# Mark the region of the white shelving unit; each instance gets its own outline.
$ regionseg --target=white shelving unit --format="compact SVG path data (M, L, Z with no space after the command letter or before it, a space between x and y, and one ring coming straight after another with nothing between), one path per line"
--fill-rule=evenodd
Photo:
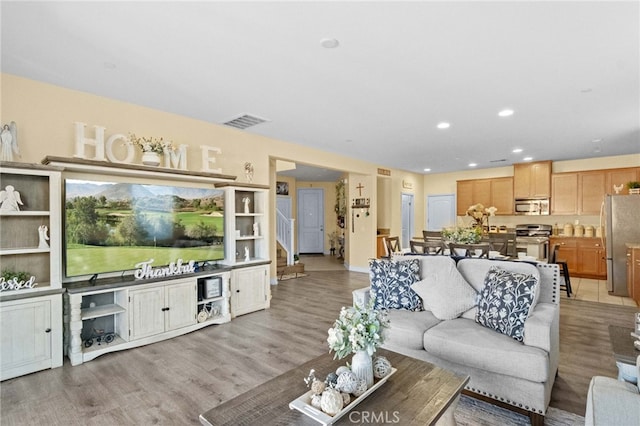
M61 168L14 162L0 162L0 190L5 190L11 185L20 195L19 211L0 210L0 262L3 271L23 272L35 277L35 287L0 292L0 335L2 339L0 359L0 381L44 369L62 366L62 293L60 261L61 245L60 192ZM43 225L47 227L49 240L46 248L40 248L38 228Z

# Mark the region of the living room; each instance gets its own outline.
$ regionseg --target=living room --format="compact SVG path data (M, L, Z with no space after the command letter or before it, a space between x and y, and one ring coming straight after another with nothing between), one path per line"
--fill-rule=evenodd
M326 331L342 307L351 303L351 290L368 286L368 260L376 256L380 168L389 173L391 215L387 223L392 233L401 233L400 201L402 193L412 193L416 200L413 219L415 233L425 228L429 216L423 200L433 194L455 194L457 180L512 177L514 164L524 159L511 153L512 142L482 150L493 152L479 166L469 168L464 155L455 169L426 172L424 159L405 155L407 167L391 162L395 142L369 146L366 133L347 143L343 134L338 142L342 149L320 143L307 145L305 135L283 132L281 137L272 137L258 126L244 131L221 124L221 119L245 111L264 114L226 92L211 93L208 86L191 87L187 78L166 79L155 72L169 61L181 62L183 74L193 58L180 55L185 49L165 39L175 26L156 39L166 40L168 54L161 60L149 57L134 42L120 41L107 49L98 41L105 26L113 29L109 37L117 37L117 20L107 19L93 27L90 19L111 8L101 4L84 11L67 36L82 39L83 32L98 37L62 59L7 53L9 43L23 48L21 22L31 21L65 26L64 14L76 6L69 4L19 6L16 2L2 2L2 123L17 122L19 154L12 159L25 164L39 164L49 156L78 161L78 124L84 123L82 138L95 140L104 128L104 142L115 135L138 134L172 141L176 145L185 145L186 172L195 174L206 170L237 177L236 182L267 186L269 212L274 210L279 161L283 161L342 171L347 183L347 199L370 198L370 215L352 219L348 213L344 270L307 276L308 288L303 288L304 281L283 282L270 288L272 308L240 316L230 322L143 347L106 355L80 366L71 367L66 359L63 367L2 382L2 421L11 424L41 422L154 423L194 423L201 413L327 351ZM631 326L634 307L580 304L562 299L568 308L561 313L560 377L553 392L551 406L583 416L589 379L596 375L615 377L617 373L610 346L607 325ZM553 160L553 173L639 167L637 100L627 103L628 93L637 93L637 75L631 86L605 92L621 93L621 107L619 122L607 114L606 135L572 136L570 131L549 138L554 146L576 149L582 154L538 157L534 160ZM136 46L130 54L146 64L142 72L157 85L155 103L146 103L126 97L143 81L126 78L139 64L126 61L128 46ZM450 157L491 143L491 136L465 146L456 146L449 137L434 139L435 151L446 151ZM275 222L268 215L269 283L277 284ZM215 109L215 121L200 113L188 113L201 97L216 98L215 104L231 104L226 110ZM597 214L543 217L544 223L597 223ZM580 93L593 82L577 82L571 95L564 93L545 98L588 96L614 82L603 78L590 92ZM98 159L97 151L87 142L84 160L106 162L116 169L123 163L123 151L116 151L115 161ZM98 91L87 85L72 86L60 78L66 73L79 81L89 74ZM250 80L258 67L239 66L237 80ZM386 141L405 140L403 126L387 131ZM522 216L509 215L498 218L496 223L511 226L522 221ZM252 23L266 32L274 30L256 15ZM225 40L225 26L217 26L211 39ZM526 64L544 59L543 49L532 53ZM300 89L292 79L277 86L284 97L288 85ZM538 110L526 127L538 128L537 119L545 115ZM39 70L27 70L28 61L44 60ZM144 22L144 18L131 13L123 22ZM385 121L374 109L368 111L371 121ZM428 116L430 129L441 119L437 113ZM327 89L326 109L338 95ZM49 43L45 32L33 42L45 46ZM287 121L286 115L263 114L276 121ZM295 52L311 64L319 58ZM369 157L371 153L390 158L390 163ZM507 158L498 168L488 158ZM629 64L623 60L618 65L625 77ZM252 164L251 182L245 174L246 163ZM316 115L320 124L310 128L332 127ZM213 66L205 71L214 80L217 72ZM514 119L525 111L516 104ZM373 88L361 87L364 99ZM417 96L408 89L402 89L405 97ZM96 63L92 51L99 50L101 57ZM475 114L470 107L464 107L465 116ZM64 32L54 44L65 44ZM353 122L353 127L365 128L367 123ZM518 138L512 132L497 139ZM127 165L141 165L138 156ZM587 104L597 104L600 98L587 100ZM295 109L304 109L308 104L300 102ZM591 352L589 361L578 355ZM637 50L630 49L631 58L637 58ZM75 178L86 178L88 174L76 173ZM229 63L218 63L219 68L230 67ZM327 203L334 203L332 194L327 196ZM427 101L432 95L418 94ZM224 16L233 24L232 14ZM526 148L535 149L535 140ZM588 343L581 338L591 336Z

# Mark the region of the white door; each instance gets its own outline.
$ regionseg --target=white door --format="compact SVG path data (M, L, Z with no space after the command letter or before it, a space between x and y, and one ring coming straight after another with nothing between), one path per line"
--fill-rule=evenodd
M131 314L130 319L130 339L133 340L158 334L163 333L165 328L164 326L165 290L163 286L132 291L130 293L130 299L129 306Z
M197 296L196 283L192 281L184 283L166 286L166 307L169 308L165 313L165 330L168 331L192 325L196 323L196 304Z
M0 307L0 348L1 352L0 363L1 380L52 367L51 340L51 305L49 301L39 301Z
M401 244L401 248L409 248L410 245L409 242L413 235L413 224L414 220L413 203L414 198L412 194L402 194L401 215L402 215Z
M304 188L297 190L298 234L298 253L324 253L324 190L321 188Z
M456 213L455 198L454 194L445 194L443 195L435 195L427 197L427 220L426 229L430 231L440 231L444 228L454 226L456 222Z

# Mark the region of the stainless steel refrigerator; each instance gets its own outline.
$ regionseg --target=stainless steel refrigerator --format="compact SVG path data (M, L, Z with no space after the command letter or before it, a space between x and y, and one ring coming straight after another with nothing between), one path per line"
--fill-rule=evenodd
M607 290L617 296L628 296L626 282L627 278L626 259L626 243L640 243L640 195L605 195L601 222L604 221L606 252L607 276Z

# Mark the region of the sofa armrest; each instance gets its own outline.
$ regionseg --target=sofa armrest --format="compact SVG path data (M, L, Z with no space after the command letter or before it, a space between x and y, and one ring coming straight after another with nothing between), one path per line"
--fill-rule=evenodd
M640 395L636 386L607 377L595 376L591 380L587 398L585 417L585 426L612 425L635 425L640 424Z
M353 301L353 305L356 306L363 307L368 305L370 298L370 288L368 287L355 290L352 293Z
M538 347L550 353L553 351L559 351L558 342L559 325L558 321L559 317L559 306L551 303L538 303L531 314L526 320L524 326L524 338L523 343L528 346Z

